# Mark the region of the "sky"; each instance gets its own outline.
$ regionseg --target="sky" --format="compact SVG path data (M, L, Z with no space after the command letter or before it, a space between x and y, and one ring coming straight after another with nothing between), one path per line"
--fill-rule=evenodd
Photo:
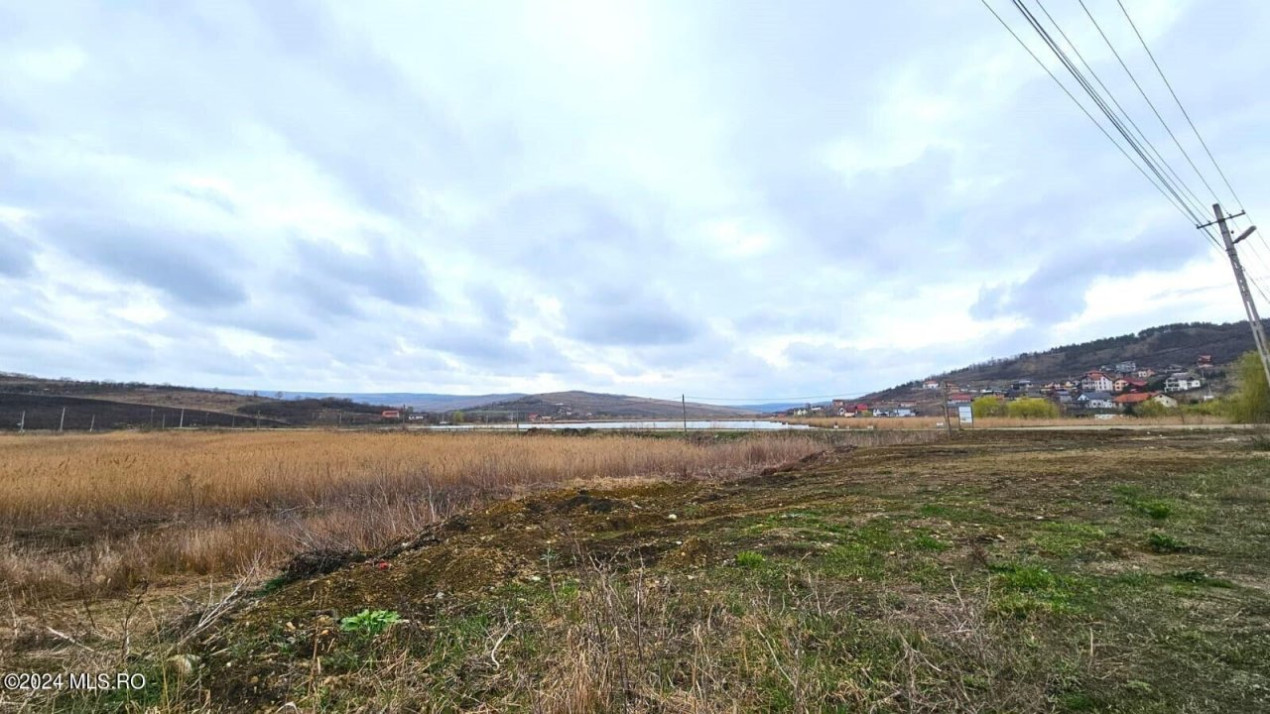
M288 391L537 392L576 389L669 398L754 401L857 395L974 362L1176 322L1244 319L1227 259L1145 180L1010 37L978 0L598 2L233 1L101 0L97 2L0 0L0 370L46 376ZM1270 96L1256 90L1270 71L1270 4L1256 0L1124 2L1253 219L1265 214L1270 168ZM1075 1L1048 0L1048 9L1157 148L1208 207L1213 202ZM1115 4L1098 0L1089 7L1222 201L1234 205ZM1270 246L1260 237L1244 244L1248 269L1270 285ZM1021 34L1023 19L1002 0L991 2Z

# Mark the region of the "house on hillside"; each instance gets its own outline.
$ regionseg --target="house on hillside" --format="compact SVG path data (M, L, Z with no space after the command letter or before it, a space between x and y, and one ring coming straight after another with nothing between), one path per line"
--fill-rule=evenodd
M1114 387L1114 381L1103 372L1099 371L1092 371L1085 374L1080 383L1080 388L1082 392L1111 392Z
M1131 374L1137 370L1137 366L1135 361L1128 360L1119 362L1115 366L1115 371L1120 374Z
M974 395L969 393L959 392L957 393L949 394L948 404L952 406L970 405L974 398Z
M1178 372L1170 375L1165 382L1165 392L1171 393L1188 391L1192 389L1199 389L1202 385L1202 381L1194 375L1183 372Z
M1202 354L1198 356L1196 365L1198 369L1204 370L1205 369L1209 369L1213 367L1212 356L1211 354Z
M1136 370L1134 376L1141 379L1149 379L1157 374L1154 369L1148 368L1143 368Z
M1132 410L1135 406L1152 400L1155 394L1146 392L1135 392L1129 393L1121 394L1113 398L1113 402L1127 412Z
M938 390L941 386L939 381L935 380L927 380L923 382L922 387L924 389L934 390Z
M1087 409L1111 409L1116 406L1109 391L1089 391L1081 394L1076 401L1079 405Z
M1113 384L1113 391L1117 393L1121 393L1129 391L1137 392L1145 390L1147 384L1146 380L1130 377L1119 377Z
M389 419L398 420L401 418L401 414L400 410L396 409L389 409L381 411L381 419Z
M1053 399L1061 405L1071 404L1073 401L1073 397L1070 390L1064 389L1060 389L1053 392Z

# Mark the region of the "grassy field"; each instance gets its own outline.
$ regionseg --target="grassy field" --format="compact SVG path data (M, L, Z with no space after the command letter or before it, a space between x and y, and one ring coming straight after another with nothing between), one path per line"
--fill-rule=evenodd
M568 469L569 487L537 489L430 523L325 575L301 573L243 582L210 577L202 594L160 592L15 614L12 640L0 644L0 670L134 671L148 675L140 692L2 694L15 709L81 711L856 712L1270 712L1270 461L1266 438L1243 432L1016 432L984 430L927 443L835 447L768 470L743 464L767 459L738 456L705 478L687 476L673 460L652 460L662 475L615 480L609 471L660 448L696 453L694 444L647 438L623 453L626 436L596 440L618 457ZM587 438L507 436L498 445L518 455L501 466L518 466L534 448L558 453ZM739 452L762 442L737 441L705 447Z
M123 592L157 577L188 574L224 576L255 568L274 567L293 554L320 549L376 549L392 543L453 512L526 487L602 477L716 476L781 463L823 447L810 437L780 435L723 441L640 438L636 436L530 437L506 434L298 431L183 432L0 436L0 579L13 597L24 599L70 594Z

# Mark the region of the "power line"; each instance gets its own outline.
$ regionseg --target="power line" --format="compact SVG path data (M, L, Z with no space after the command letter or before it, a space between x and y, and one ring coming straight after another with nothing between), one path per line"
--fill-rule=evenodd
M1054 55L1068 71L1134 152L1171 195L1184 215L1188 216L1193 225L1198 225L1201 221L1195 210L1189 206L1179 193L1178 188L1165 176L1160 168L1147 154L1140 143L1135 139L1108 104L1084 76L1080 70L1039 20L1021 0L1013 0L1014 5L1046 44ZM1206 231L1209 240L1220 249L1219 245L1213 235Z
M1209 158L1231 194L1240 210L1244 210L1242 202L1237 194L1192 120L1163 71L1121 0L1116 1L1157 71Z
M1103 30L1101 26L1085 4L1084 0L1078 0L1080 5L1108 46L1132 82L1184 157L1213 197L1217 199L1217 195L1198 168L1147 94Z
M1203 211L1203 203L1177 173L1149 139L1130 114L1119 102L1094 69L1084 57L1074 42L1066 33L1040 0L1036 0L1038 6L1068 45L1089 74L1098 84L1120 113L1129 123L1153 155L1176 182L1180 185L1193 201L1189 206L1194 210Z
M1075 96L1016 32L992 7L986 0L979 0L1001 25L1032 58L1063 92L1085 115L1107 139L1146 179L1168 201L1189 221L1194 221L1194 217L1175 199L1169 195L1125 149ZM1215 238L1210 235L1210 239L1216 244Z

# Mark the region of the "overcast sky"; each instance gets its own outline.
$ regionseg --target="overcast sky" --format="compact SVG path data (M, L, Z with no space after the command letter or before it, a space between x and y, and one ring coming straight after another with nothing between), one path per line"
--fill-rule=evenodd
M0 1L0 371L264 390L486 392L584 389L666 397L779 398L861 393L976 361L1180 321L1243 319L1227 262L1118 153L976 0L879 2L342 2ZM1270 71L1270 2L1124 0L1252 217L1264 215L1270 175L1270 96L1259 90ZM1051 0L1045 5L1183 178L1202 188L1074 1ZM1114 3L1094 0L1092 9L1211 182L1217 178ZM1246 259L1257 275L1270 277L1270 251L1262 241ZM1022 32L1021 18L1002 0L992 2Z

